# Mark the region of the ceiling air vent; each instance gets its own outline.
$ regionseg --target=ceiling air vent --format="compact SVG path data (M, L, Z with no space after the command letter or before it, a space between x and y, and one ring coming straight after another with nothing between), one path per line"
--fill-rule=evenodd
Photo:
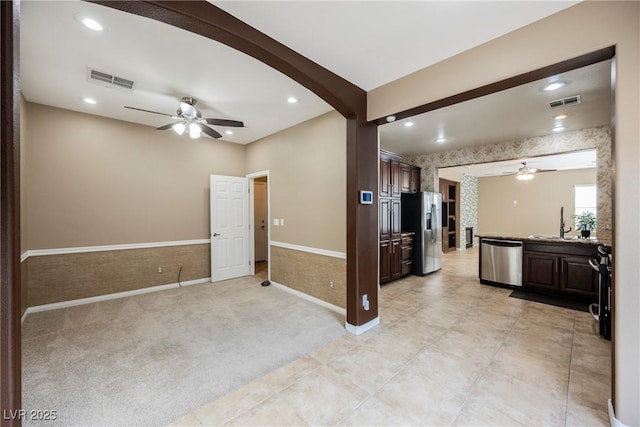
M135 84L132 80L127 79L89 68L89 75L88 77L90 82L98 84L104 87L116 88L128 91L133 91Z
M550 108L554 108L562 106L567 106L581 103L581 96L579 95L574 95L576 96L572 96L565 98L552 101L549 102L549 106Z

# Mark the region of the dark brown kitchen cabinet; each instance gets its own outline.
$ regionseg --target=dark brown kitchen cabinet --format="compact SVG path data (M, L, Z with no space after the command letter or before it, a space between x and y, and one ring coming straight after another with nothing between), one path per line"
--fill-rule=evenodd
M391 193L391 159L386 156L380 155L380 168L379 175L380 179L379 188L379 195L382 197L390 197Z
M390 245L390 241L384 241L380 243L379 266L379 277L380 283L385 283L391 280L390 265L391 252Z
M401 277L405 274L406 268L403 270L404 263L402 259L403 252L402 249L402 239L395 239L393 240L380 242L380 263L379 261L380 269L380 283L382 284Z
M379 219L380 233L380 241L387 240L400 237L401 233L401 199L385 198L380 198L379 206L380 208Z
M380 283L391 281L410 273L413 259L413 239L402 234L401 211L402 207L401 198L402 193L414 193L420 191L420 168L403 163L401 157L389 152L380 151L379 216L380 263L379 267Z
M388 153L381 152L380 157L380 184L379 195L382 197L400 197L401 193L401 170L399 158Z
M379 237L380 241L385 241L391 239L391 200L393 199L387 198L380 198L379 203Z
M410 273L412 269L413 257L413 236L409 235L403 234L401 240L401 255L400 259L401 263L401 275L404 276Z
M400 157L392 153L380 151L380 184L379 193L380 197L400 197L402 193L414 193L420 191L420 168L407 164L402 162Z
M523 289L546 294L553 296L585 301L594 301L598 299L597 278L597 273L588 263L594 252L596 246L580 243L573 243L553 244L541 242L525 242L525 249L523 255Z
M420 183L420 170L422 170L418 167L412 166L411 169L411 180L409 193L416 193L420 191L421 184Z
M560 290L565 293L588 296L597 296L597 273L588 263L588 259L580 257L563 257L561 260L561 270Z
M390 279L394 280L401 277L402 275L401 247L401 240L392 240L391 243L390 266Z
M401 193L415 193L419 191L420 187L420 168L413 166L407 164L401 163L400 168Z
M525 253L523 257L524 264L522 269L525 273L524 287L544 290L557 290L559 287L558 264L559 258L555 255L532 253Z

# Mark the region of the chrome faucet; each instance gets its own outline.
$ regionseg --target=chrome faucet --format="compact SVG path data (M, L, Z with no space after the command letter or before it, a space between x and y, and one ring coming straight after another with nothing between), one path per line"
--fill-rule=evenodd
M560 238L563 239L564 239L564 234L569 232L573 229L570 227L569 230L565 230L565 222L563 216L564 207L561 207L560 216Z

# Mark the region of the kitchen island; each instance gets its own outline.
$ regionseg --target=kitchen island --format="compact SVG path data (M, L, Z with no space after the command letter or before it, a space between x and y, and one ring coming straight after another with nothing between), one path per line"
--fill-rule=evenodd
M503 286L570 300L586 302L593 302L598 300L598 285L597 272L589 265L589 259L593 258L597 247L601 243L595 239L563 238L548 236L518 236L495 233L478 234L480 241L479 274L480 282L484 284ZM496 277L491 270L503 268L493 262L483 262L483 257L491 256L489 244L507 247L521 248L516 257L511 253L508 260L511 273L508 277L513 277L520 270L522 279L518 282L504 283L485 279Z

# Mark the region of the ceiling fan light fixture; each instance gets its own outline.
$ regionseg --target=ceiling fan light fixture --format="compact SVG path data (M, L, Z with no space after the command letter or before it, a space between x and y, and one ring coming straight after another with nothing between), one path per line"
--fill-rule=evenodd
M85 103L93 105L97 104L96 100L92 98L86 97L82 99Z
M528 171L524 171L526 172L518 173L516 177L516 178L521 181L528 181L533 179L534 178L534 174L533 174Z
M189 135L192 139L196 139L200 137L201 135L201 129L199 125L195 123L191 123L189 126Z
M182 135L185 132L186 128L185 124L181 122L173 125L172 128L178 135Z
M287 100L288 103L293 104L297 103L298 101L298 99L296 97L290 96Z

